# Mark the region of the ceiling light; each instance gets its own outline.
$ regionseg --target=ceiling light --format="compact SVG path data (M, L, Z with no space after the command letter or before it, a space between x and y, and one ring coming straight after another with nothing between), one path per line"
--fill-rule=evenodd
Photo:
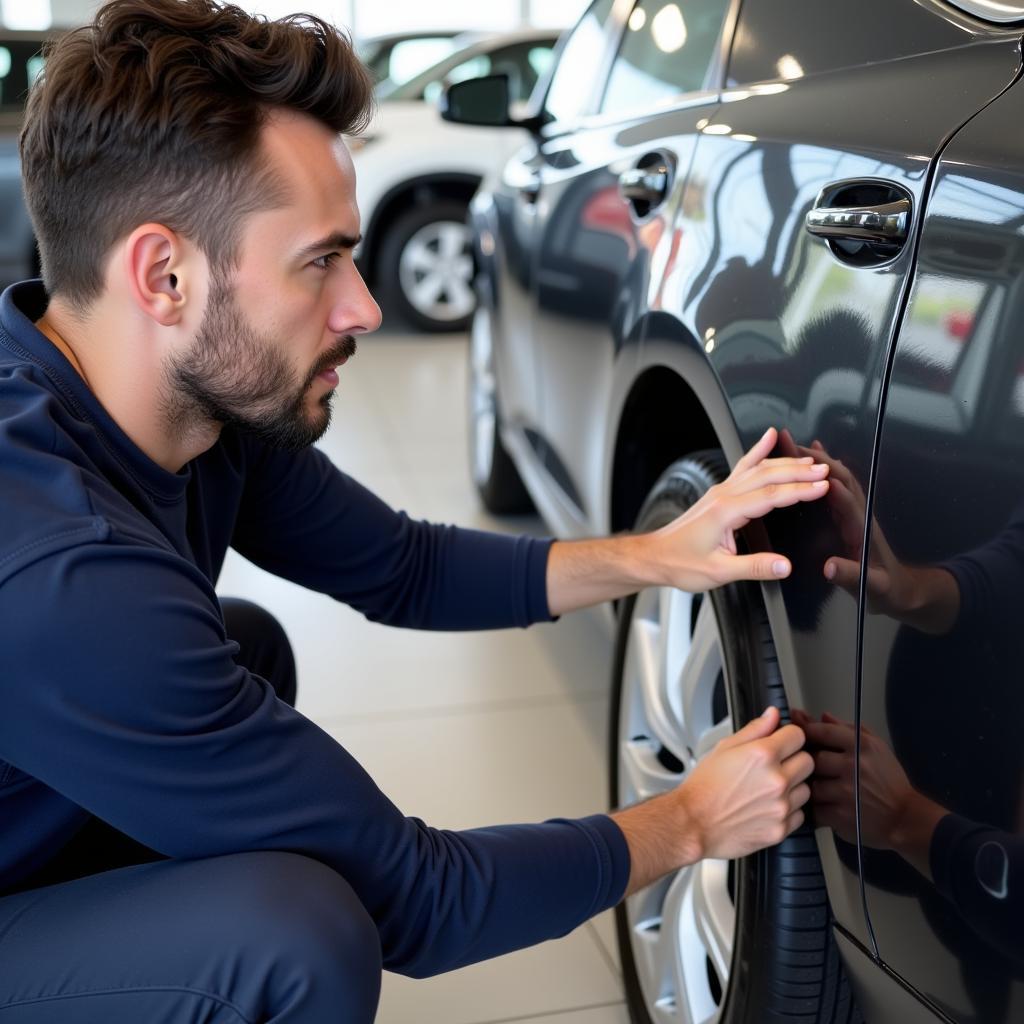
M651 29L655 43L659 49L668 54L675 53L685 45L688 35L686 25L680 8L673 2L661 8L653 18Z

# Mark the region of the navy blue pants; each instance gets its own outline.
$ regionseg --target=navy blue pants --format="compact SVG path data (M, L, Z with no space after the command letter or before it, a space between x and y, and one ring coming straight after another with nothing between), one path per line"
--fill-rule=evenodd
M370 1024L379 998L381 958L377 929L344 878L317 861L287 852L252 852L192 861L168 860L95 819L19 892L0 899L0 1024L357 1024ZM269 614L248 602L223 600L228 635L240 644L239 663L271 682L282 699L295 702L295 665L285 633Z

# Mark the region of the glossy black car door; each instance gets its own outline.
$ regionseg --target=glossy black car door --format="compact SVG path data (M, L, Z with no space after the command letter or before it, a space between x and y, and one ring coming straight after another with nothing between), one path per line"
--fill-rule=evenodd
M723 103L703 125L673 237L665 239L670 270L648 301L652 311L640 365L677 367L703 401L733 459L770 425L787 426L796 445L820 444L828 457L842 462L856 487L867 489L886 363L914 265L917 229L937 155L950 136L1012 82L1020 64L1017 38L968 19L931 0L788 0L745 0L740 12ZM824 563L844 539L825 503L777 513L767 519L768 542L793 557L793 577L765 595L791 707L816 718L827 712L846 722L856 717L858 637L857 537L848 551L855 573L848 592L824 578ZM856 836L817 830L834 913L841 925L870 951L857 866ZM908 206L910 216L889 235L866 240L856 231ZM842 806L851 819L855 808L850 790ZM808 232L808 215L828 236Z
M878 458L864 639L863 722L869 731L861 741L861 816L868 911L882 959L953 1020L997 1023L1024 1020L1024 678L1024 627L1024 274L1024 85L1018 83L961 130L943 153L925 219L914 285L892 368Z

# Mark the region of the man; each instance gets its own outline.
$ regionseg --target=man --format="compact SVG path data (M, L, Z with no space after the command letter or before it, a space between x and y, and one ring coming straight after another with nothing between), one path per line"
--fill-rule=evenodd
M1 609L5 629L0 658L0 1004L6 1022L176 1021L369 1022L374 1016L382 967L424 977L565 933L641 886L702 856L735 857L777 841L801 823L812 763L796 726L780 727L775 708L720 745L677 791L614 815L458 832L440 832L400 813L340 746L292 708L291 660L277 624L250 605L219 604L213 587L229 544L263 567L393 624L443 630L523 625L657 584L702 589L732 580L787 575L789 562L771 553L737 557L733 532L770 509L823 495L827 468L811 459L766 459L777 438L770 430L719 488L678 521L652 535L560 544L420 524L392 511L309 446L326 428L339 370L381 317L351 261L359 230L351 162L339 136L365 125L371 84L346 42L317 20L264 23L210 0L114 0L54 47L30 98L21 146L26 193L41 248L44 281L14 286L0 301Z

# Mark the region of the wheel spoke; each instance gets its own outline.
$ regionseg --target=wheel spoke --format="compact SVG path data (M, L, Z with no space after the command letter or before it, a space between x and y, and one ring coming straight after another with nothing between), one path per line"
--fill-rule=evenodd
M733 734L734 730L731 716L727 716L704 733L698 741L695 753L698 761L708 754L719 741Z
M631 792L626 802L641 801L673 789L679 784L681 776L666 769L658 759L658 744L646 738L637 738L620 743L621 770L625 773Z
M687 657L677 682L682 702L682 730L686 746L691 758L697 758L705 748L704 737L715 725L713 710L714 692L722 666L722 659L716 623L711 600L706 598L701 604L694 627Z
M408 271L429 274L435 272L439 261L436 253L432 252L428 247L421 245L410 245L403 254L402 261L402 268Z
M693 886L696 929L721 983L724 991L727 986L731 966L735 928L735 908L728 890L728 860L704 860L696 868Z
M685 762L686 754L682 725L669 697L664 661L665 628L662 623L635 616L631 625L631 643L636 655L636 667L644 715L654 737L680 760Z
M463 225L447 222L439 225L437 234L439 242L439 250L442 256L448 259L452 259L460 255L466 250L468 242L468 229Z
M468 315L472 310L475 304L475 296L469 283L460 276L452 274L446 276L446 289L448 300L447 316L454 320Z
M439 300L444 288L444 281L438 274L431 274L419 281L412 290L410 298L416 307L423 312L432 312Z

